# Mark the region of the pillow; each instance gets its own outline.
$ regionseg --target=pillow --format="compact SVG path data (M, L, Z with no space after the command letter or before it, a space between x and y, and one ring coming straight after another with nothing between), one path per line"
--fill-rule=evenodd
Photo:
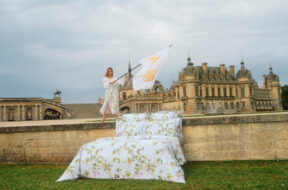
M140 121L148 118L148 114L144 113L132 113L130 114L126 114L120 115L118 120L127 121Z
M156 136L171 136L178 137L183 136L182 133L182 128L180 128L180 121L182 121L181 118L171 118L173 119L163 120L151 120L147 123L145 136L147 137Z
M124 136L144 136L146 127L148 121L147 120L135 121L132 120L130 121L117 120L116 123L116 135L117 137Z
M154 119L158 120L161 119L159 120L163 120L175 118L182 117L182 110L171 110L167 111L159 111L151 114L150 116L150 120L156 120Z

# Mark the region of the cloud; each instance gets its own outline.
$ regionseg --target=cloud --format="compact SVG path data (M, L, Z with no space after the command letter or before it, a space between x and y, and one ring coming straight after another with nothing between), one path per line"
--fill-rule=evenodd
M191 1L187 0L169 1L165 0L155 1L151 0L143 1L130 0L118 1L93 1L75 0L71 1L59 0L44 1L32 0L13 0L9 1L0 1L0 62L1 70L0 81L6 81L1 83L1 88L6 90L0 96L11 96L15 97L32 96L48 98L56 88L63 91L63 102L95 102L99 96L103 97L102 78L108 66L112 66L117 76L127 71L129 55L133 66L137 65L139 60L158 51L170 44L175 43L168 57L167 62L159 76L159 80L168 88L171 84L172 79L177 80L178 74L185 65L188 52L197 66L206 61L210 66L217 66L222 63L229 65L235 65L239 69L241 59L244 59L246 67L250 69L254 78L261 83L261 75L267 73L269 65L272 65L275 73L279 74L282 85L288 82L288 78L283 72L288 69L286 65L287 59L288 41L287 32L288 2L279 0L274 1L262 0L249 1L223 0L217 1L201 0Z

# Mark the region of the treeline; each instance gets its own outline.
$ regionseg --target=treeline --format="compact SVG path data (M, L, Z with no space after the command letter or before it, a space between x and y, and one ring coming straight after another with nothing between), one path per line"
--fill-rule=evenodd
M283 108L284 110L288 110L288 85L285 85L281 87L281 95Z

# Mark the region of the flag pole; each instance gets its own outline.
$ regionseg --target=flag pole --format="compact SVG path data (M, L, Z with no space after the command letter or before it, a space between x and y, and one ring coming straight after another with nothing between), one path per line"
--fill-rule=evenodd
M140 66L142 65L140 64L138 65L132 69L130 70L132 71L139 67ZM126 75L128 73L126 73L121 76L115 81L117 81Z

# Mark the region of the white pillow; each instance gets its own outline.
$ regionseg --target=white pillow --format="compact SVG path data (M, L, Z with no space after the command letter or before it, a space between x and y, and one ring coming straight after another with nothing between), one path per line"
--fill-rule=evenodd
M182 133L182 128L180 128L180 123L181 119L179 118L171 118L173 119L163 120L154 120L148 121L146 128L145 136L147 137L156 136L171 136L178 137L183 136Z
M116 123L116 135L117 137L124 136L144 136L146 127L148 120L135 121L131 120L132 121L127 121L117 120Z
M132 113L130 114L126 114L120 115L118 120L127 121L140 121L148 118L148 114L144 113Z
M165 120L175 118L182 117L182 111L180 110L168 110L166 111L159 111L151 114L150 116L150 120L156 120L154 119L160 120L158 119L162 120Z

